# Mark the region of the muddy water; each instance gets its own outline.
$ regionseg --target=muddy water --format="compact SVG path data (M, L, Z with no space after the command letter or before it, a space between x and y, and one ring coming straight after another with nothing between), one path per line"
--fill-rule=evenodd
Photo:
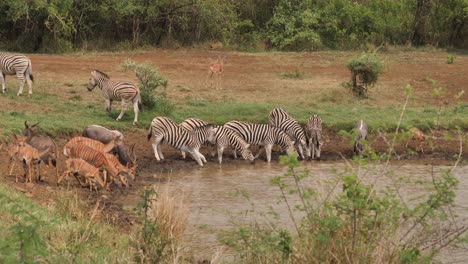
M260 161L255 164L225 164L221 166L210 163L205 167L168 173L141 172L145 175L169 180L156 183L157 188L167 187L174 195L179 196L183 195L190 212L188 234L187 239L197 258L205 258L210 259L213 254L223 250L219 242L216 235L222 230L228 230L243 223L249 223L255 219L260 222L272 221L278 225L292 228L293 225L286 205L278 202L282 191L269 183L271 177L285 174L287 168L277 163L267 164ZM435 166L411 163L391 163L385 171L383 165L371 165L361 169L362 180L374 183L381 188L387 186L396 186L395 175L411 179L404 184L398 185L400 195L406 202L410 202L417 195L427 193L423 186L413 183L417 180L430 180L431 174L437 176L452 167L448 166ZM305 185L323 193L338 191L341 187L336 182L336 175L344 172L347 166L344 162L303 162L299 170L308 169L311 176L305 180ZM454 174L460 181L456 201L457 205L456 213L464 218L468 218L468 166L460 166L455 169ZM468 251L459 249L448 251L442 255L443 262L450 263L459 262L468 262ZM300 201L293 195L287 195L291 204L296 204ZM286 182L291 185L295 183L292 180ZM275 217L268 212L276 212ZM130 199L135 202L137 198Z

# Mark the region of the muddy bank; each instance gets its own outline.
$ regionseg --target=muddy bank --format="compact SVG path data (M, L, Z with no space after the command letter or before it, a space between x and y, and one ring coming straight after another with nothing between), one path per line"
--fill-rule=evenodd
M124 133L128 145L135 144L135 151L138 157L139 173L136 179L129 188L120 188L114 187L112 191L100 193L91 192L86 188L79 187L77 182L73 179L57 187L55 174L48 175L46 181L33 184L25 184L23 180L15 184L15 176L7 176L8 157L6 151L2 150L0 157L0 170L2 174L1 181L25 193L34 200L45 205L56 202L66 189L75 191L88 207L90 212L98 202L101 208L100 219L105 222L121 227L125 231L137 221L133 209L125 205L128 196L137 196L144 187L160 182L166 182L169 172L182 171L188 175L195 171L205 169L200 167L189 157L185 160L181 158L180 152L166 145L162 147L166 160L157 162L154 157L151 142L146 141L146 131L138 131L131 134ZM406 142L399 142L395 148L398 154L394 159L404 162L410 160L421 164L444 165L453 164L454 157L458 155L461 143L456 140L456 133L443 131L430 134L424 142L417 142L410 140L406 149ZM351 141L327 129L324 133L324 142L321 159L323 162L340 160L344 158L352 158L353 155ZM387 142L391 140L390 136L372 135L369 139L370 145L379 153L385 153L388 148ZM230 150L225 150L222 165L227 167L250 166L246 161L232 159ZM203 147L202 152L207 158L208 163L218 166L216 158L210 156L207 149ZM60 152L67 139L60 138L56 139ZM62 155L58 161L60 173L64 171L64 158ZM272 157L272 163L277 163L279 152L274 150ZM468 155L468 148L465 143L463 147L463 158ZM449 133L453 140L444 139L444 133ZM264 163L264 155L255 163ZM321 161L302 161L308 164L313 164ZM416 152L416 148L423 150ZM252 148L255 153L258 149ZM252 166L253 171L256 166Z

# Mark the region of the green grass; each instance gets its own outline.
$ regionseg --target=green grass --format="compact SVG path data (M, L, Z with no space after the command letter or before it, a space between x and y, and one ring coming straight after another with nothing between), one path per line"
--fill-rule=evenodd
M361 104L332 104L325 102L314 103L311 107L304 107L302 103L298 104L275 102L265 102L261 103L249 102L242 102L227 99L218 101L211 101L206 99L190 97L181 102L174 102L175 108L170 117L179 122L191 117L197 117L212 123L220 125L232 120L267 123L269 112L276 107L283 107L303 125L311 114L321 114L324 126L338 130L351 130L359 119L366 120L371 130L381 129L388 130L395 128L401 109L400 107L378 107ZM0 112L0 140L3 141L10 137L12 133L20 133L24 126L24 121L32 122L39 122L43 132L52 136L69 136L74 133L80 133L84 127L93 124L97 124L120 130L146 129L154 117L164 115L156 110L145 109L140 113L138 126L133 126L133 109L129 109L120 122L114 121L120 111L120 103L114 103L112 115L108 115L104 108L103 103L96 105L82 100L62 100L55 95L44 93L36 93L32 98L9 96L7 100L15 100L26 101L35 108L46 109L37 111L20 110ZM423 108L409 108L405 113L402 123L402 128L418 127L423 130L434 128L438 110L434 107L425 107ZM442 128L453 129L457 127L468 130L468 107L464 105L460 107L443 109L440 118Z
M10 186L0 182L0 220L0 226L2 233L0 240L0 262L5 263L15 262L19 264L21 256L21 246L30 254L29 258L35 262L62 263L115 263L119 262L126 263L130 262L132 254L130 253L129 236L108 225L101 224L91 217L82 207L83 201L72 191L61 191L60 199L52 206L44 207L37 204L22 193L15 191ZM27 230L33 230L29 236Z

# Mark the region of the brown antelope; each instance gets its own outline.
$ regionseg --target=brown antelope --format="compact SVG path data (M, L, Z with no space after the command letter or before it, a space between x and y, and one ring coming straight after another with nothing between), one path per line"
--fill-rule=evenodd
M101 142L104 144L110 143L114 134L118 139L116 144L112 150L111 153L117 156L121 164L125 166L133 167L137 166L136 160L136 156L133 150L134 145L129 153L123 142L124 136L122 133L116 130L111 130L105 127L97 125L90 125L83 130L82 135L84 137L90 138Z
M225 57L221 58L219 55L215 62L210 63L208 73L208 78L210 82L210 88L213 87L213 83L214 85L216 90L221 89L222 89L221 85L221 81L223 72L224 64Z
M410 140L414 140L416 143L416 151L421 151L423 154L424 152L422 145L424 140L425 140L425 136L418 128L414 127L410 129L409 130L410 136L407 141L405 146L407 149Z
M36 165L36 170L40 170L38 168L39 164L42 159L42 157L48 153L50 149L49 148L41 152L37 149L33 147L26 143L26 138L19 138L13 133L14 143L19 147L15 150L16 152L16 159L23 162L25 170L25 177L28 172L28 177L26 178L26 182L32 182L32 174L34 173L33 169L33 165ZM16 182L18 182L18 173L16 176ZM39 173L38 180L41 180Z
M110 176L112 180L117 177L121 174L128 174L124 171L118 170L102 151L97 150L84 144L76 144L69 149L69 158L80 158L84 160L98 168L101 168L105 170L105 180L107 172ZM63 178L63 174L60 180Z
M40 158L47 166L49 170L53 167L55 167L56 178L57 180L59 176L57 162L56 164L58 153L58 149L56 144L49 136L39 135L37 133L38 125L39 123L29 126L26 121L24 122L25 128L22 135L26 137L26 143L37 149L40 151L47 149L51 150L45 155Z
M113 136L111 141L109 143L105 144L104 144L99 141L90 138L78 136L73 138L66 143L64 147L64 154L66 157L70 157L70 149L78 145L87 145L87 146L99 151L103 152L107 152L111 151L114 147L115 146L117 137Z
M70 158L66 160L66 166L67 168L63 175L75 174L79 175L75 175L76 179L77 179L81 186L85 186L89 185L91 192L93 188L97 191L97 187L93 184L93 180L97 182L103 190L106 186L105 182L102 179L99 172L99 169L90 164L84 160L80 158ZM81 182L80 176L84 177L85 182Z
M118 171L122 171L128 174L133 181L135 179L136 167L133 167L123 166L115 156L109 153L104 153L105 157L113 164ZM130 186L127 178L121 174L119 174L119 178L118 180L126 187ZM118 179L111 179L111 182L116 182L120 187L120 183L116 180Z

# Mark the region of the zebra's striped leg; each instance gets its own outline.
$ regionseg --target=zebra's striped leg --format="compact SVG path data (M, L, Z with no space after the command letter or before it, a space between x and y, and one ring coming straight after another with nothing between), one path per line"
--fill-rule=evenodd
M234 160L235 159L239 158L237 156L237 151L233 149L232 152Z
M138 121L139 108L138 105L138 99L135 98L133 103L134 111L134 120L133 125L136 125Z
M299 154L301 158L301 159L305 159L303 152L303 149L300 143L298 141L295 145L297 150L298 150Z
M256 155L255 154L255 159L259 159L258 158L263 150L264 148L264 146L260 146L260 147Z
M187 149L187 152L189 152L195 160L200 166L203 166L203 161L202 163L201 156L202 156L200 152L198 150L194 149Z
M21 96L23 92L24 82L24 75L20 73L17 73L17 77L19 82L19 92L18 90L17 96Z
M109 114L111 113L112 105L112 100L110 99L105 99L106 109L106 110Z
M321 149L321 144L319 143L316 149L316 155L317 159L321 160L320 159Z
M268 164L269 163L271 162L271 154L273 145L267 144L269 145L266 145L264 146L266 154Z
M201 161L204 163L207 163L207 161L204 155L199 152Z
M127 110L127 102L124 100L122 100L121 107L121 112L117 118L116 121L120 121L124 114Z
M158 154L161 160L164 160L165 159L162 152L161 147L161 143L157 146Z
M153 144L152 144L156 160L159 161L160 161L159 153L158 150L159 146L161 143L162 138L160 137L161 138L156 137L156 138Z
M218 163L221 164L222 162L222 157L224 149L225 148L221 145L218 145L217 149L218 159Z
M28 96L31 96L32 94L32 82L29 76L26 78L26 80L28 87Z
M0 77L2 84L2 92L4 95L6 91L5 84L5 75L2 73L0 73Z

